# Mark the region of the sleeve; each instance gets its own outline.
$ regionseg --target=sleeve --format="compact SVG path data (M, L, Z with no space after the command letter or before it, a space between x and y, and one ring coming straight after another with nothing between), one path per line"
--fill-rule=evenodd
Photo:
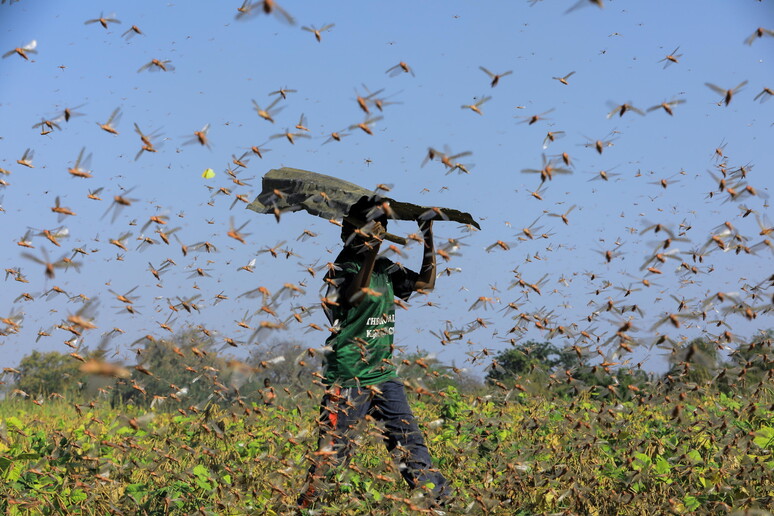
M397 263L392 263L387 270L393 286L393 294L404 301L407 301L412 293L416 290L416 282L418 278L418 273Z
M348 300L344 299L344 293L347 289L349 284L358 272L358 267L351 262L339 263L336 269L329 271L325 278L326 288L325 300L329 302L324 304L324 311L330 323L334 325L335 319L335 312L339 312L333 308L337 305L340 309L346 307Z

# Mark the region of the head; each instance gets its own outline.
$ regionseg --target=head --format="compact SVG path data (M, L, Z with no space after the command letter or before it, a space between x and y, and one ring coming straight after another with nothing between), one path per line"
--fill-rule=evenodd
M363 238L355 232L358 229L368 229L368 225L379 221L386 230L388 218L382 206L385 200L377 196L368 197L364 195L352 206L343 221L341 233L341 238L346 246L356 245L359 240L362 244Z

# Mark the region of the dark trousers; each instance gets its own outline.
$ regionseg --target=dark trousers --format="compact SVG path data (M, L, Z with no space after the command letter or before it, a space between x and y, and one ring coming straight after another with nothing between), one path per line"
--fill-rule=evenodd
M383 423L383 438L388 451L394 454L403 477L412 489L430 482L434 484L432 491L434 498L439 501L448 496L449 486L441 473L432 469L432 461L420 431L407 401L404 385L399 380L391 380L374 386L345 388L331 387L322 398L319 433L318 451L314 453L304 489L298 501L300 507L307 507L325 491L334 468L348 466L354 450L354 428L368 415Z

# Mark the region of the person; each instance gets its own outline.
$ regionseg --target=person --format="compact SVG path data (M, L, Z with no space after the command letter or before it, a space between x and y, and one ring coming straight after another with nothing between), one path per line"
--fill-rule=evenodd
M277 395L274 388L271 384L269 378L264 378L264 389L261 390L261 393L264 405L268 407L274 405L275 400Z
M392 361L396 298L404 302L417 290L427 291L434 287L436 275L435 253L431 221L419 221L424 243L424 251L420 273L415 272L379 255L380 244L386 231L389 207L377 197L362 197L349 211L343 222L341 234L344 246L326 277L327 294L323 301L323 308L332 326L332 333L326 341L323 382L327 388L321 402L318 450L313 456L304 487L297 503L300 509L308 508L323 494L337 468L346 467L351 459L354 448L355 426L368 415L383 424L383 436L387 450L396 456L400 472L410 488L426 487L432 505L442 505L449 497L450 489L446 478L432 466L432 459L407 401L404 385L398 379L396 367Z

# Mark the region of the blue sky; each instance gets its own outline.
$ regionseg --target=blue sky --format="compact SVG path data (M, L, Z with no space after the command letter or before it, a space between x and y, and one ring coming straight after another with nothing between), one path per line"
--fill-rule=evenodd
M439 259L439 268L462 268L460 273L442 277L428 298L413 297L410 310L399 313L396 343L408 351L420 349L481 374L488 361L482 349L494 353L510 345L508 339L545 339L534 318L578 331L591 328L606 341L632 316L632 337L643 345L614 357L663 371L665 350L647 348L660 332L678 340L726 330L745 338L772 326L764 308L772 290L752 290L771 273L772 250L764 245L761 225L771 228L772 111L774 103L753 100L764 87L774 87L774 37L763 37L746 46L743 41L759 26L772 27L772 4L767 1L606 2L603 10L591 5L566 13L572 1L336 3L282 1L297 25L263 14L235 21L240 2L22 2L0 5L0 53L37 41L29 62L14 54L0 61L0 167L10 172L0 190L3 268L20 268L28 284L7 278L0 293L0 316L25 315L18 332L1 338L4 365L12 366L33 349L72 351L61 342L72 336L56 328L35 344L37 330L50 328L82 306L62 295L40 295L54 286L95 299L97 330L86 334L79 346L96 347L101 333L118 326L127 332L111 341L126 357L131 343L146 334L164 335L159 326L171 313L166 300L201 295L201 313L176 315L175 327L199 323L225 337L243 340L250 334L235 322L261 308L258 300L237 297L262 285L275 293L286 283L305 282L306 294L276 306L282 320L297 306L319 302L322 272L313 278L303 269L331 261L338 250L338 228L300 212L275 220L231 205L237 193L252 198L260 191L260 177L273 167L288 166L334 175L369 188L386 182L397 200L469 210L483 227L472 235L454 223L435 224L439 247L452 238L464 243L448 263ZM166 214L183 243L212 242L218 252L181 254L179 245L158 243L137 251L142 225L157 214ZM340 142L325 143L330 134L365 120L355 97L380 90L387 103L370 136L356 128ZM686 233L667 250L672 255L656 274L641 269L664 236L641 230L656 222ZM306 347L321 346L326 334L307 330L307 323L325 324L321 311L301 323L261 335L260 340L296 339ZM43 266L22 258L24 250L56 260L78 246L88 251L79 270L57 270L54 280L44 277ZM725 160L729 171L752 165L746 181L759 195L717 193L717 163ZM539 175L523 173L564 152L572 158L572 174L556 175L539 190ZM230 162L255 144L271 149L238 174L249 186L236 186L224 171ZM51 229L64 225L70 233L59 249L38 235L30 251L15 244L29 228ZM429 148L445 149L454 154L465 151L469 173L448 172L438 160L421 166ZM279 88L292 88L273 124L256 116L251 100L266 108ZM31 126L79 105L80 115L45 136ZM653 324L679 308L672 296L688 301L681 314L708 311L707 321L685 317L679 327ZM445 347L429 331L466 327L480 318L486 324ZM641 110L679 98L672 117L663 111L607 116L616 105L628 103ZM158 152L133 159L141 146L134 122L147 134L160 133ZM93 155L90 180L68 174L82 148ZM115 218L103 216L113 197L129 189L134 202ZM290 142L270 137L294 128L303 113L311 138ZM694 263L688 251L701 250L713 235L721 235L728 251L709 245L703 263ZM135 288L137 314L129 314L108 290L123 293ZM727 107L706 82L727 89L748 81ZM730 236L721 233L727 221L753 254L735 253ZM148 261L158 267L167 257L178 263L157 282L148 270ZM99 129L117 106L122 112L115 136ZM169 60L175 70L137 72L150 59ZM231 218L249 234L244 245L226 236ZM210 147L183 144L207 123ZM77 214L60 222L51 209L57 197ZM275 258L259 251L281 243L299 256ZM761 314L753 321L726 309L744 302ZM643 311L619 314L603 309L609 299L619 306L637 305ZM318 43L302 26L333 24ZM412 245L400 261L418 268L421 251ZM539 294L516 283L517 274L529 285L547 276ZM16 163L28 148L35 151L32 170ZM400 62L408 63L415 75L384 73ZM129 230L127 253L108 243ZM493 89L481 67L506 75ZM402 235L416 230L410 222L395 222L390 229ZM113 12L121 24L83 23ZM563 131L564 136L542 149L547 131ZM480 114L460 108L488 96ZM493 298L490 308L469 309L479 297ZM661 60L678 46L678 62L665 67ZM127 40L120 35L134 24L144 33ZM727 301L701 302L717 292L732 293ZM521 231L538 218L531 231L548 237L530 239ZM556 336L555 344L598 344ZM611 140L601 154L584 144ZM697 273L676 272L681 262L698 267ZM295 240L306 228L319 235L306 241ZM273 318L261 312L251 318L251 325ZM254 273L237 269L256 257ZM209 269L208 277L189 278L197 268ZM566 225L556 216L575 206ZM213 180L200 177L206 167L216 171ZM547 112L544 119L528 125L528 117ZM85 197L100 187L102 202ZM220 187L229 187L231 195L212 195ZM13 302L25 291L36 299ZM565 85L554 79L575 71ZM510 247L486 249L500 239ZM508 333L520 320L525 332ZM743 219L741 205L756 210ZM610 181L592 180L605 170ZM712 158L721 144L725 159ZM230 298L215 304L220 291ZM616 250L608 264L603 253Z

